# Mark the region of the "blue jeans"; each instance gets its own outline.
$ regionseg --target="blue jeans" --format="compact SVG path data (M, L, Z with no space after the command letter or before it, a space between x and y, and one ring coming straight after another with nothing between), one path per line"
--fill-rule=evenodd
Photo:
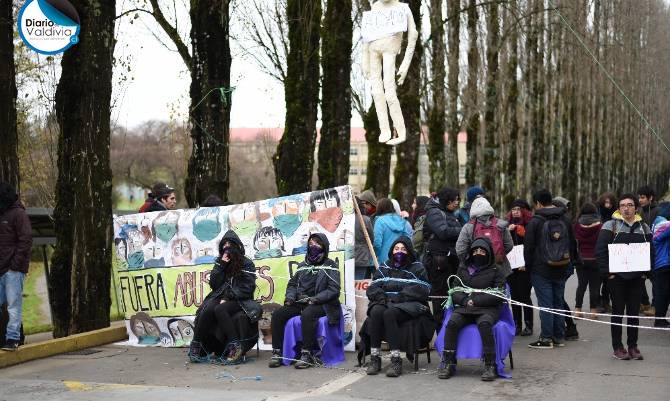
M558 309L563 309L564 301L565 279L552 280L544 277L538 274L531 274L531 280L538 302L539 307ZM565 317L556 314L540 311L539 315L541 324L540 339L562 341L565 336Z
M25 273L9 270L0 277L0 305L7 304L9 319L7 326L6 340L20 340L20 330L22 318L22 299L23 285Z

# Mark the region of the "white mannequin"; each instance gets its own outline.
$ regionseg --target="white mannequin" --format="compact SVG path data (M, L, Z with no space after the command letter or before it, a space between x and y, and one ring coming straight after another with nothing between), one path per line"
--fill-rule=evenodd
M395 78L396 74L395 63L396 57L401 50L403 32L398 32L363 44L363 51L362 58L364 75L371 83L372 94L380 126L379 142L394 145L400 144L406 140L406 130L404 120L397 95ZM407 21L408 43L403 60L398 70L398 84L402 85L405 79L413 56L418 35L412 14L408 5L397 0L377 0L371 7L372 11L379 11L386 10L396 7L404 11ZM388 117L389 112L398 136L393 140Z

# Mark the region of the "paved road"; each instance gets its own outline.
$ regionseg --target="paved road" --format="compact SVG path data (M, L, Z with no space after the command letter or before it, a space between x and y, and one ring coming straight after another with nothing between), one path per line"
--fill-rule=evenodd
M383 376L367 377L354 367L355 357L350 353L343 369L313 369L298 371L292 368L267 369L268 353L262 352L258 359L244 365L233 367L187 364L185 349L138 348L112 345L96 348L99 352L88 355L62 355L0 370L0 400L24 401L49 400L195 400L286 400L307 399L330 400L431 400L451 398L462 400L613 400L666 401L670 399L670 333L647 330L641 332L639 344L645 361L618 361L611 358L609 326L585 322L579 324L580 340L552 350L537 350L526 348L533 337L518 337L513 349L515 362L512 379L485 383L479 380L480 362L475 360L459 362L458 375L449 380L438 380L434 373L437 357L433 352L433 363L428 364L422 355L419 374L407 374L394 380ZM237 377L262 376L260 381L234 380L228 378L220 378L225 371ZM574 278L569 283L569 299L574 298ZM407 362L404 370L412 370Z

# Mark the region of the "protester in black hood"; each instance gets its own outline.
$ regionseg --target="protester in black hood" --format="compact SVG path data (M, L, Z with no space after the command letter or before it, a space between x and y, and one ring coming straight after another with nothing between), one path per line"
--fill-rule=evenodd
M295 364L295 369L304 369L313 366L315 362L312 351L317 348L316 331L319 317L327 316L329 324L334 325L339 323L341 311L339 298L341 286L340 281L340 272L336 263L328 258L329 248L329 242L326 236L321 233L311 234L308 240L308 249L304 261L299 264L288 283L285 296L284 306L273 312L271 321L273 349L269 367L273 368L281 366L285 324L293 317L300 316L303 342L300 361Z
M612 219L612 215L617 209L616 205L617 203L617 199L615 194L611 192L606 192L601 194L597 201L598 211L601 217L601 221L604 223Z
M257 323L262 313L261 305L254 300L256 272L254 263L248 258L244 256L245 250L241 241L234 231L230 230L225 233L219 244L219 255L210 274L209 283L212 290L207 296L196 313L194 335L188 355L195 361L211 352L223 355L228 362L235 362L240 360L247 351L255 345L256 339L248 340L249 337L257 337L258 333Z
M438 296L448 295L447 277L456 273L459 263L455 248L462 226L454 212L458 209L460 201L460 194L458 190L448 187L444 187L437 193L437 197L428 201L426 205L426 220L423 227L423 235L426 246L426 252L423 260L432 289L431 295ZM432 300L433 314L439 327L442 321L444 312L441 299Z
M388 377L398 377L402 372L402 362L399 350L404 349L409 352L420 347L432 339L434 332L428 301L430 290L426 272L421 262L417 260L411 241L408 237L402 236L392 244L387 261L374 272L373 279L367 290L367 295L369 299L368 316L361 330L362 349L366 348L369 343L371 354L371 361L367 370L367 375L377 375L381 369L381 343L383 339L388 341L391 354L391 364L386 372ZM421 344L407 342L422 342L415 338L402 338L400 326L404 322L423 316L428 323L419 328L423 331L421 336L426 340Z
M485 365L481 378L485 381L491 381L497 377L495 340L493 334L493 327L499 318L503 298L495 295L482 292L474 292L455 291L451 295L454 308L446 328L444 339L444 349L441 362L438 368L438 377L442 379L449 379L455 373L457 340L460 330L465 326L472 323L477 325L482 341ZM507 276L506 270L499 267L495 260L492 245L488 238L481 237L474 240L464 264L459 269L457 275L459 279L457 285L462 287L476 289L492 289L503 292Z

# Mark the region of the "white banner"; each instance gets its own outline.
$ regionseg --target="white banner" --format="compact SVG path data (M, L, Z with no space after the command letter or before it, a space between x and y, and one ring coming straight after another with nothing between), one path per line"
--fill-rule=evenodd
M609 272L612 273L639 272L650 271L651 267L650 258L650 242L643 243L619 244L608 244L609 258Z
M516 269L520 267L525 267L524 253L524 249L523 245L517 245L506 255L512 269Z
M375 40L394 35L394 34L407 31L407 17L409 9L407 4L401 3L399 5L381 10L364 11L361 26L361 31L363 42L367 43Z

